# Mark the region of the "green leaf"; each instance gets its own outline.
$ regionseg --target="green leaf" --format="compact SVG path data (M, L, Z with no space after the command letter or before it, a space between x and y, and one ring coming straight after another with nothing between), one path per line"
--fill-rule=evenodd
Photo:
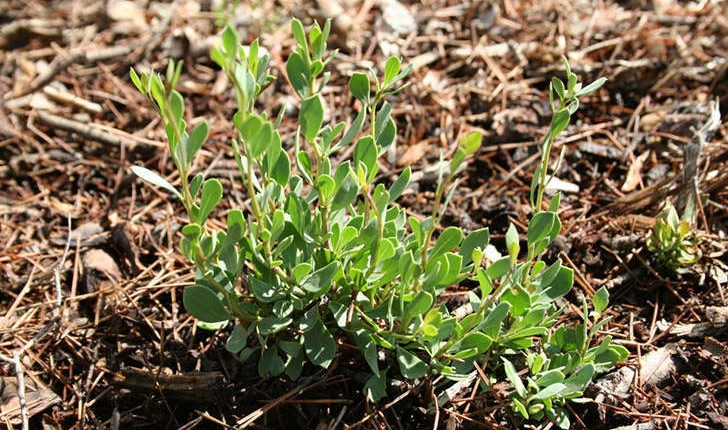
M295 344L299 347L299 351L293 354L287 354L288 358L285 364L285 372L288 377L292 380L297 380L300 376L302 372L305 358L303 353L300 349L300 345L296 343L292 342L281 342L281 348L282 350L285 343Z
M607 349L601 353L595 355L594 360L595 372L601 373L610 369L617 363L625 360L629 355L629 351L624 347L620 345L610 345Z
M386 126L391 119L392 105L385 101L377 112L376 115L375 133L374 135L375 139L379 144L379 139ZM379 146L384 146L383 144Z
M556 77L552 77L550 83L551 87L556 94L559 98L559 100L564 100L565 94L565 88L564 84L562 80Z
M399 259L398 263L399 273L403 283L412 283L414 280L414 272L416 269L414 257L412 250L402 254Z
M256 159L262 155L265 151L274 146L274 131L272 125L269 121L265 121L261 120L261 124L259 128L249 141L250 147L250 155Z
M352 94L357 99L364 105L367 106L369 105L370 93L370 83L369 79L367 75L359 72L355 72L351 77L349 81L349 88Z
M531 304L531 300L530 296L526 290L520 286L514 284L503 293L500 299L511 304L511 314L515 316L521 316L528 310Z
M566 387L561 391L560 395L564 397L576 394L580 395L586 388L591 381L595 373L595 365L588 363L580 368L577 372L568 377L565 382Z
M359 139L355 147L353 158L355 164L363 163L367 170L367 179L372 180L379 167L377 162L378 152L375 144L371 136L366 136L360 139Z
M330 19L327 19L324 25L323 31L319 30L317 23L310 31L309 36L311 43L311 48L314 58L322 58L323 55L326 49L326 41L328 37L330 29L331 24Z
M482 138L483 136L481 132L476 131L468 134L462 138L460 143L460 147L465 151L466 155L471 155L475 153L480 147L482 143Z
M307 262L303 262L293 267L292 272L293 277L299 282L312 271L313 268L311 264Z
M252 276L251 275L248 279L249 284L253 293L256 298L262 302L266 303L273 302L279 300L283 298L283 294L276 288L272 285L257 278Z
M305 30L301 21L294 17L291 22L291 29L295 39L299 47L301 47L303 51L308 51L308 46L305 33Z
M408 165L401 173L397 179L393 183L389 190L390 197L389 198L388 204L390 204L400 197L409 184L411 176L411 169Z
M395 56L391 56L386 62L384 70L384 78L383 87L387 87L392 82L399 72L401 68L401 62L399 58Z
M349 313L349 309L347 305L339 302L333 301L329 301L329 310L330 310L334 320L339 327L343 328L347 328ZM352 322L355 322L355 319L352 315Z
M397 133L397 129L394 121L390 118L385 124L375 143L381 148L381 152L385 151L394 143Z
M335 183L333 178L330 175L320 174L317 179L320 192L320 197L324 203L328 204L332 199L335 192Z
M510 308L510 304L507 302L501 302L491 311L487 315L483 322L478 325L478 329L491 338L496 339L499 335L502 323L508 315Z
M294 356L298 354L302 351L302 345L297 341L281 341L279 344L281 350L286 354L290 356Z
M364 386L364 392L369 400L373 402L377 402L386 396L387 378L386 374L388 369L383 369L378 376L376 373L369 377L367 381Z
M548 386L533 395L533 398L541 400L548 399L556 396L557 394L568 387L562 383L555 383Z
M310 331L318 325L316 324L321 324L321 320L317 306L313 306L307 311L304 314L298 321L298 327L300 331L306 332Z
M489 278L486 272L482 267L478 267L476 273L477 278L479 285L481 289L481 300L487 300L485 299L493 290L493 284Z
M301 282L301 288L311 293L316 297L326 293L331 288L333 279L340 267L340 266L338 261L334 261L305 277Z
M574 278L572 269L565 267L560 267L559 271L550 287L545 290L541 296L536 302L539 303L550 303L567 294L573 286Z
M239 43L237 34L235 30L232 25L227 25L223 31L222 38L223 46L227 54L231 58L235 58L237 53Z
M399 364L402 375L406 378L411 380L420 378L426 375L429 369L428 365L411 352L399 347L396 347L397 353L397 360Z
M525 418L527 419L529 418L529 414L526 408L521 401L514 397L511 397L510 401L513 403L513 407Z
M564 373L557 369L552 369L540 375L535 381L536 385L540 387L544 387L549 386L556 383L563 383L565 379Z
M377 184L374 191L373 196L372 195L378 213L383 214L386 212L386 206L389 201L389 193L385 188L383 184Z
M577 83L578 77L570 71L568 67L567 68L567 92L570 93L574 93L576 90Z
M189 187L190 195L194 198L196 199L196 197L202 185L204 178L204 177L203 173L197 173L192 179L189 183Z
M380 371L378 365L377 348L375 343L369 333L365 329L361 329L356 332L354 339L356 344L362 351L366 361L372 371L375 375L379 375Z
M428 324L424 324L426 325L421 326L420 331L426 336L431 337L435 337L438 333L438 329L434 325Z
M271 377L279 375L284 372L284 364L283 360L279 355L276 348L267 348L262 354L258 366L258 372L262 377L271 376Z
M418 315L423 315L430 310L434 302L434 298L432 294L426 291L421 291L415 295L415 297L406 306L406 316L410 317Z
M177 90L172 90L170 96L169 102L169 106L171 111L172 118L169 119L177 124L182 119L184 112L184 100L181 94Z
M267 335L276 333L286 328L294 321L290 318L280 318L270 317L268 318L262 318L258 323L258 327L262 335Z
M169 60L168 64L166 76L167 84L169 88L175 88L178 83L182 68L182 61L178 61L176 64L173 60Z
M223 191L222 186L219 180L213 178L204 182L202 189L198 222L203 223L215 207L221 201Z
M549 237L554 223L557 219L556 213L545 211L541 211L534 215L529 224L527 235L527 239L529 246L533 246L545 238Z
M594 295L592 300L594 309L594 311L600 314L605 310L608 305L609 297L609 293L605 286L603 286L596 291Z
M312 364L326 368L331 364L336 352L336 342L323 323L319 320L313 328L304 334L304 344L306 353Z
M239 324L236 324L234 328L230 334L226 342L226 350L234 354L239 352L246 346L247 342L247 333L245 328Z
M261 348L258 346L256 347L246 347L241 351L239 356L239 360L241 363L245 363L252 355L255 352Z
M162 112L165 110L166 102L166 91L162 82L161 77L157 74L150 75L149 90L154 100Z
M575 97L580 97L586 95L599 89L606 83L607 79L602 77L595 81L578 91L575 95Z
M466 334L463 338L459 343L463 349L474 348L476 349L478 354L485 353L491 346L494 340L482 332L474 331L469 332L471 333Z
M366 110L362 108L357 115L351 125L342 138L330 151L330 153L337 151L351 143L361 130L363 126L366 115Z
M240 131L243 138L247 144L252 157L257 159L273 142L273 131L272 126L269 121L265 120L257 114L250 114L240 126Z
M438 286L447 286L456 282L461 273L463 257L458 254L447 252L443 256L447 264L443 268L439 276Z
M221 47L217 46L213 46L210 50L210 57L214 62L216 64L222 68L222 67L226 67L226 63L227 63L225 56L222 51Z
M235 209L228 212L227 217L227 225L228 229L232 229L234 225L238 225L241 232L245 230L245 222L244 217L241 210Z
M505 374L508 379L514 386L515 391L521 398L525 398L527 394L527 390L519 376L517 371L512 363L505 357L501 357L502 362L503 360Z
M313 179L312 178L313 175L311 158L306 152L302 151L296 152L297 166L301 174L307 182L312 183Z
M520 249L519 238L518 233L514 225L510 224L505 235L506 247L508 251L511 263L512 265L517 260Z
M438 257L446 252L451 251L461 243L463 236L462 230L458 227L450 226L445 229L440 235L429 253L429 258L433 259Z
M133 67L131 67L129 72L131 80L139 92L145 95L147 95L147 90L142 83L142 81L139 76L136 72Z
M212 323L230 320L233 318L224 305L218 294L205 286L197 285L192 285L184 288L183 301L186 310L194 317L202 321Z
M288 155L285 151L281 151L275 163L272 167L267 173L277 183L283 187L287 185L291 172L291 161Z
M338 186L332 200L331 208L334 212L342 209L353 203L358 193L358 187L354 178L351 173L350 167L347 164L346 168L347 172L345 177ZM342 169L341 165L338 169Z
M322 126L324 114L323 105L320 96L314 95L303 101L299 114L299 120L303 134L308 142L313 142Z
M553 116L552 120L549 133L554 137L561 133L568 125L570 121L570 113L566 110L560 110Z
M280 300L274 304L273 310L273 314L279 318L283 318L289 316L294 310L294 305L292 301L284 300Z
M487 268L485 272L488 277L492 280L496 280L501 278L507 274L510 270L511 266L511 262L509 257L502 257L491 264Z
M132 172L142 179L149 183L153 185L158 186L167 190L178 196L182 196L181 195L178 190L173 186L165 179L155 172L141 166L131 166Z
M450 162L450 172L456 172L466 157L476 152L480 148L482 141L482 133L478 132L472 132L462 138L458 147Z
M567 430L571 428L569 414L565 409L559 407L555 409L557 409L557 413L555 417L554 416L554 421L559 428L563 430ZM570 400L573 402L576 400ZM588 403L591 400L587 400Z
M480 228L482 229L475 230L471 232L466 236L461 245L458 252L463 258L463 265L466 265L472 262L472 251L477 248L483 250L489 243L489 228Z
M303 57L299 52L292 52L289 57L286 64L286 72L290 83L296 93L301 100L305 99L309 96L311 91L309 87L309 70Z

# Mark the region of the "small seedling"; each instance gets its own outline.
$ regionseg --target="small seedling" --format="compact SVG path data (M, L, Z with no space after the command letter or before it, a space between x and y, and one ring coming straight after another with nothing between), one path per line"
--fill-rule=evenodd
M647 239L646 244L648 249L656 255L658 267L677 273L683 273L692 265L699 261L702 255L698 246L699 238L688 220L680 220L676 209L669 200L666 200L663 209L656 218L652 233Z

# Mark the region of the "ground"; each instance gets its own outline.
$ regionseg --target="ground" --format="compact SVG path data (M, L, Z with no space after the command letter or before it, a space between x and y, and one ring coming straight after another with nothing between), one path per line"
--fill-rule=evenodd
M193 270L177 250L180 227L185 221L181 205L163 191L143 184L129 170L139 164L176 179L157 115L129 80L129 68L164 70L169 58L185 60L179 89L190 102L186 116L191 122L207 117L212 133L196 168L225 182L227 208L245 204L229 148L234 103L230 91L207 54L223 22L232 22L245 42L258 37L271 54L276 82L262 94L261 109L276 114L284 102L295 112L296 102L281 71L293 43L287 22L295 15L307 25L331 17L334 23L332 77L326 101L332 120L345 119L355 105L345 86L352 71L380 68L389 54L415 65L407 88L392 101L400 137L379 173L385 182L407 165L421 174L399 202L413 214L429 213L435 176L426 172L470 130L482 130L485 144L469 162L445 222L470 230L489 226L495 247L502 247L507 223L527 224L529 183L537 162L540 140L549 126L548 79L563 75L562 55L584 82L607 77L605 88L585 98L575 120L555 145L565 156L557 175L563 181L562 234L549 256L562 258L577 273L565 318L577 319L581 300L603 285L610 290L612 322L603 331L630 350L624 391L604 379L595 384L619 394L618 399L594 391L595 404L575 406L572 428L728 428L728 348L725 250L728 230L728 126L719 120L728 112L728 4L724 1L491 1L485 2L339 0L260 2L173 1L7 0L0 5L0 350L2 357L2 421L19 427L18 392L27 401L31 428L392 428L514 428L518 425L503 404L471 387L435 412L423 387L394 384L388 398L375 405L364 401L358 360L344 351L327 373L312 371L299 381L258 378L254 363L239 363L223 349L227 331L201 331L182 306L182 289L192 281ZM696 223L703 258L682 274L660 267L644 243L666 198L674 202L696 182L702 199ZM293 123L284 119L281 130L286 144L292 144ZM686 155L691 141L699 150L697 160ZM552 424L529 422L521 425L547 429Z

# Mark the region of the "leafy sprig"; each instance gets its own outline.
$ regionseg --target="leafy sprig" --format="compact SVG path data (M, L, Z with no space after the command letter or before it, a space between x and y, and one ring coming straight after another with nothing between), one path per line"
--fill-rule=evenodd
M131 73L131 80L161 114L167 134L170 152L180 176L180 190L144 166L131 168L138 176L179 196L191 222L182 228L181 250L197 267L195 284L184 288L184 307L207 329L234 323L225 347L243 361L257 355L260 375L300 377L308 364L328 368L334 361L340 343L357 345L372 374L363 389L372 401L386 396L388 376L397 374L414 381L440 374L451 380L463 379L481 362L493 379L503 374L513 385L512 406L525 418L550 418L563 428L569 424L564 402L579 400L592 377L626 358L627 351L605 339L596 347L590 344L607 319L600 319L609 299L603 288L594 297L591 320L570 328L560 325L558 301L573 287L573 271L557 260L549 265L539 258L560 232L559 193L552 197L548 208L542 208L552 145L557 135L565 129L579 104L577 98L601 87L603 79L582 88L566 62L567 81L552 79L549 95L554 117L542 145L543 154L531 187L532 216L526 233L527 257L520 260L520 234L512 224L506 234L506 255L491 263L484 259L490 236L487 227L466 233L456 226L440 228L443 216L457 187L457 176L482 143L481 133L466 134L447 163L443 156L431 215L421 220L409 215L395 202L408 186L412 171L406 167L389 187L376 180L382 157L392 146L398 134L389 99L404 89L412 68L394 57L387 59L380 74L373 70L351 75L348 88L361 107L349 123L325 124L325 111L321 93L331 76L325 67L336 57L326 49L331 23L313 25L307 33L300 21L293 19L291 28L296 44L286 63L287 78L300 103L294 148L284 148L278 129L283 115L273 119L256 110L256 98L271 82L268 57L256 42L243 48L233 28L227 27L211 56L233 83L237 110L233 118L235 136L231 144L244 190L250 198L250 210L231 209L224 228L216 231L207 221L221 200L224 190L219 180L192 173L194 158L209 134L204 120L187 133L182 95L175 90L182 66L171 61L164 81L160 75ZM448 287L468 280L479 286L467 295L472 313L459 319L436 299ZM348 147L351 157L341 159Z

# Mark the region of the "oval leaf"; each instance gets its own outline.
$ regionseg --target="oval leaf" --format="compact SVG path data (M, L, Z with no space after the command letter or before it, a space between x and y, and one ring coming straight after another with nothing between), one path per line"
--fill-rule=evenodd
M258 323L258 327L261 334L266 335L273 334L278 332L284 329L290 325L293 319L289 318L276 318L272 317L270 318L262 318Z
M349 83L349 88L352 94L356 98L365 105L369 105L370 89L370 82L368 76L360 72L356 72L351 76Z
M304 334L304 344L306 353L312 363L322 367L327 368L335 356L336 350L336 343L333 337L320 320L319 320L313 328Z
M223 190L220 181L216 179L209 179L203 184L202 190L198 223L204 223L204 222L215 207L221 200Z
M322 103L320 97L317 95L307 98L302 104L299 114L299 120L303 134L309 142L313 142L322 126L324 113Z
M327 292L331 287L332 281L339 268L339 264L338 261L334 261L305 277L301 283L301 287L305 290L318 296Z
M411 352L397 346L397 360L399 364L402 375L408 379L415 379L420 378L426 375L429 369L428 365Z
M232 319L232 315L226 309L218 295L207 287L196 285L185 287L183 295L183 301L185 308L191 315L200 320L206 322L217 322L226 321Z
M431 248L429 258L432 259L436 258L446 252L450 251L456 247L461 243L463 235L462 230L457 227L452 226L447 228L441 233L432 249Z

